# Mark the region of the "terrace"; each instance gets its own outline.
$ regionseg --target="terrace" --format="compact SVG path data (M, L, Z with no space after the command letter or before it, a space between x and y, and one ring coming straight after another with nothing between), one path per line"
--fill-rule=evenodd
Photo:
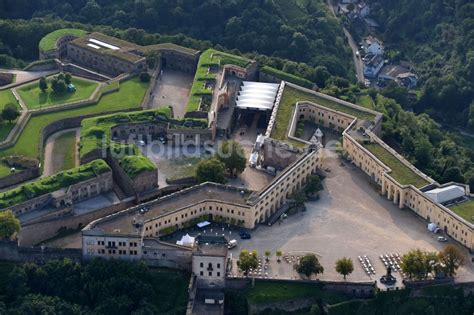
M52 176L43 178L34 182L31 182L0 194L0 210L29 200L70 186L95 177L101 174L111 171L110 167L102 160L96 160L86 164L85 164L77 168L62 172Z
M287 84L284 89L278 110L275 123L272 130L271 137L276 140L285 141L297 146L302 146L303 144L299 142L293 141L287 139L288 125L291 120L292 115L297 102L303 101L307 101L338 111L354 116L364 121L371 121L375 119L375 114L345 105L342 103L329 99L309 90L298 89Z
M404 164L391 153L380 145L376 143L362 143L362 145L374 155L383 163L392 170L390 174L396 181L402 185L412 185L418 188L420 188L430 183L416 173L410 168Z
M252 61L246 58L229 54L212 49L208 49L201 54L198 64L195 76L191 90L191 96L190 96L186 111L189 112L200 110L200 104L203 97L212 98L214 88L214 84L218 75L210 71L210 67L220 67L229 64L245 68L249 66Z
M57 41L61 38L66 36L70 36L81 37L87 35L88 32L84 30L78 29L59 29L48 34L44 37L43 37L39 43L39 47L40 51L45 52L47 52L53 50L57 48Z
M474 224L474 199L470 199L470 200L460 203L457 204L453 206L449 207L452 211L463 218L468 222L472 224Z

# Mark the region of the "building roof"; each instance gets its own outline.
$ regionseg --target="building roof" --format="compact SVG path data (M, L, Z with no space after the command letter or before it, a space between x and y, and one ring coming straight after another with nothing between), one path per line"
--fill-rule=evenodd
M270 110L273 108L278 91L279 87L279 84L270 83L254 82L244 81L240 91L237 97L236 104L238 108L245 109Z
M244 189L211 183L203 183L167 196L145 203L139 205L108 216L91 223L86 229L102 231L107 234L127 234L140 235L143 225L145 222L156 218L164 214L168 213L209 200L217 200L231 204L237 204L241 206L248 206L247 199L249 192ZM145 208L147 211L140 211Z
M406 68L398 65L387 65L383 67L380 73L381 76L390 77L395 79L396 78L400 75L402 74L409 73L409 69Z
M205 243L207 244L201 244L199 245L197 251L193 254L196 256L204 256L223 257L227 257L227 254L228 250L227 245L223 244L209 244Z
M449 185L449 186L438 188L433 189L425 192L425 193L428 197L429 198L435 202L440 203L445 203L465 196L465 191L463 187L456 185Z
M124 61L135 63L145 58L140 46L132 43L97 32L95 32L76 39L70 43L93 52L95 53L113 56Z

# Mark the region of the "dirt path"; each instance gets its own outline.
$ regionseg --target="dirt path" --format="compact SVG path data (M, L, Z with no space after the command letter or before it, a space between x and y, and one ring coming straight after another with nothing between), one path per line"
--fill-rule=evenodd
M80 135L80 128L74 128L72 129L68 129L62 130L52 135L47 139L46 144L44 150L44 160L43 177L50 176L60 171L64 163L64 156L53 155L53 152L56 139L62 135L69 132L76 132L76 143L78 143ZM79 160L78 157L78 153L76 151L76 166Z

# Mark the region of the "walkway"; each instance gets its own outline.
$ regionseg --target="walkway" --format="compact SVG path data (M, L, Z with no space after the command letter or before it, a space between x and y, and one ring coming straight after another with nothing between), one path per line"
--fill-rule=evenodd
M44 149L44 168L42 176L45 177L50 176L62 170L63 165L64 161L64 156L56 155L53 154L56 139L62 135L69 132L76 131L76 145L80 139L80 128L75 128L73 129L66 129L55 133L46 139L46 143ZM75 160L77 166L78 160L79 162L78 150L75 151L76 156Z

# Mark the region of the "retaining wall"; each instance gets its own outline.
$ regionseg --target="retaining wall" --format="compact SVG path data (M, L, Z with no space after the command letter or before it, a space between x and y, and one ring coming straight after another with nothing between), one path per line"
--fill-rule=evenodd
M21 227L21 230L18 237L20 246L31 246L40 243L57 235L58 231L61 229L77 229L82 227L97 219L130 207L134 204L130 202L125 202L100 209L81 215L68 216L56 218L38 223L27 224Z
M7 176L5 177L0 178L0 189L3 188L11 186L16 185L23 182L40 176L40 168L38 167L33 167Z

